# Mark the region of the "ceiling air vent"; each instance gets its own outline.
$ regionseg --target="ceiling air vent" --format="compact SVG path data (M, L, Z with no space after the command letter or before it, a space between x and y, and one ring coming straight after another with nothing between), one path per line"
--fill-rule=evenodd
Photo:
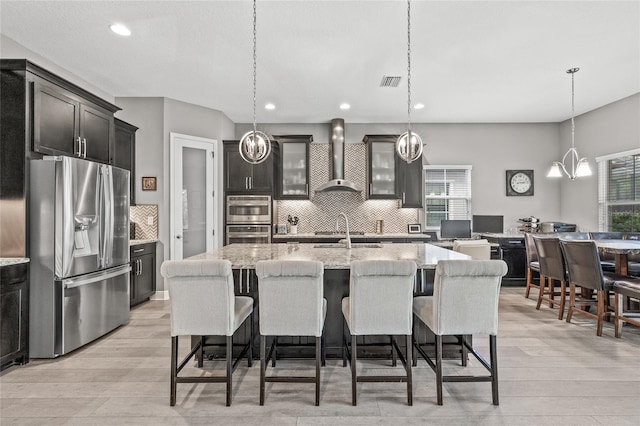
M401 76L383 76L381 81L380 83L380 87L398 87L399 84L401 80Z

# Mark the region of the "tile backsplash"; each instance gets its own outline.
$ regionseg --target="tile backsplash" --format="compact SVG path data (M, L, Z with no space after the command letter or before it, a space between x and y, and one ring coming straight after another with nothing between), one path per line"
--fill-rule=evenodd
M152 204L139 204L135 206L130 206L130 225L131 227L130 238L135 240L158 239L158 205Z
M330 144L310 143L310 200L281 200L276 202L277 214L274 218L274 223L287 224L287 215L298 216L299 220L298 227L298 233L311 233L315 231L328 231L335 230L336 222L339 213L343 212L349 217L350 230L375 233L376 220L384 220L384 233L407 233L407 224L419 222L420 209L399 208L399 200L366 200L366 144L345 144L345 179L350 180L364 190L360 193L335 191L316 193L315 189L330 180ZM340 226L343 230L344 224L341 220Z

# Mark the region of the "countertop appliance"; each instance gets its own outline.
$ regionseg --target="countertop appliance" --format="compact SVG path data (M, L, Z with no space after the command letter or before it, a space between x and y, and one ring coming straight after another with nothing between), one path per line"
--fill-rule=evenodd
M240 243L247 243L251 244L260 243L271 243L272 213L272 201L271 196L265 195L228 195L226 198L226 233L225 244Z
M30 161L30 248L31 268L30 309L30 357L35 358L50 358L60 356L76 349L129 321L129 178L129 171L107 165L70 157L56 156Z
M572 224L559 222L541 222L541 230L543 233L560 232L576 232L576 228L577 228L576 224Z

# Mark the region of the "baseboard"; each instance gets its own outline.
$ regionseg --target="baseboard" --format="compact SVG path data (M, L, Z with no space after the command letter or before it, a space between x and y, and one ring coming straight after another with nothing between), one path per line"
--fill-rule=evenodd
M150 298L150 300L169 300L169 297L168 290L163 290L165 291L156 291Z

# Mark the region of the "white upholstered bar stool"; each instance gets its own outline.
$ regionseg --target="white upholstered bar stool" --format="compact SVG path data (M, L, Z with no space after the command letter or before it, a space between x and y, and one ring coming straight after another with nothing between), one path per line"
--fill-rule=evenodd
M171 365L170 405L174 406L176 402L176 383L185 383L222 382L226 383L226 405L231 406L232 388L232 374L242 357L247 353L248 365L252 366L252 356L251 343L253 339L253 298L244 296L235 296L231 263L227 260L178 260L164 262L161 267L161 272L168 285L171 313L171 334L172 338ZM202 366L204 338L200 339L178 366L178 337L183 335L204 336L226 336L226 376L178 376L191 357L199 352L200 360L198 366ZM244 322L249 317L250 338L235 361L233 361L233 334Z
M412 307L413 289L417 266L415 262L406 260L366 260L366 261L351 261L351 270L349 296L342 299L342 312L351 337L350 359L352 376L352 404L357 406L357 382L407 382L408 405L412 406L412 351L411 347L412 325ZM365 335L385 335L392 336L392 354L397 354L405 368L405 376L357 376L357 348L356 337ZM395 335L404 335L406 339L406 360L395 340ZM350 350L345 336L343 347L343 358L346 358L344 352Z
M315 383L315 406L320 404L320 367L322 356L322 337L327 306L323 285L324 267L321 261L281 260L270 260L256 262L256 274L258 278L260 343L261 357L260 390L260 405L264 405L265 395L265 382L290 382ZM266 376L266 369L275 347L275 338L267 353L266 346L266 336L315 336L316 362L316 376Z
M490 243L485 239L480 239L478 240L455 240L453 246L454 251L469 255L474 259L479 260L490 260Z
M437 404L442 406L442 382L468 382L491 381L492 387L493 405L499 405L496 339L498 323L498 302L502 276L507 273L506 263L501 260L444 260L438 262L435 275L433 296L422 296L414 298L413 309L414 315L435 333L436 353L435 364L416 342L415 347L436 374L437 396ZM490 364L485 361L473 348L465 338L461 339L463 344L490 373L490 376L442 376L442 335L464 336L473 334L488 334L490 341Z

